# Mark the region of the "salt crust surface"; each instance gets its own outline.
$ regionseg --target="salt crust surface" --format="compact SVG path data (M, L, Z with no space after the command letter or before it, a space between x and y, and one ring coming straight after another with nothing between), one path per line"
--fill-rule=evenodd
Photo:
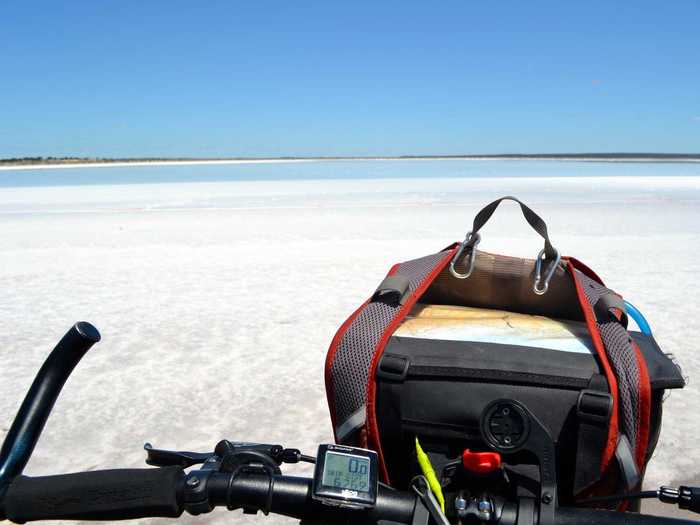
M219 439L277 442L314 454L316 444L332 440L322 377L326 349L338 325L367 297L393 263L433 252L464 236L480 206L501 195L514 193L546 218L555 247L582 260L646 314L663 349L675 355L690 383L684 392L673 392L666 402L663 433L647 475L647 486L700 478L700 454L693 438L700 428L698 374L700 367L697 279L700 256L700 177L551 178L365 180L224 182L23 188L0 188L0 437L4 437L22 398L46 354L75 320L92 321L104 338L78 366L63 391L25 473L32 475L143 465L142 443L173 449L210 450ZM481 249L533 258L542 242L525 224L516 206L509 204L484 228ZM220 510L203 517L182 517L182 523L290 522L283 518L248 517ZM308 473L308 469L291 467L286 471Z

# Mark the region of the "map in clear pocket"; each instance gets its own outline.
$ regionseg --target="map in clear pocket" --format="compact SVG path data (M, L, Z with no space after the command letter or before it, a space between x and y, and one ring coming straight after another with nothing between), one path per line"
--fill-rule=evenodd
M493 343L540 348L578 353L595 353L592 341L585 323L581 322L558 320L540 316L497 310L446 305L434 305L416 304L394 335L404 337L456 341L467 341Z

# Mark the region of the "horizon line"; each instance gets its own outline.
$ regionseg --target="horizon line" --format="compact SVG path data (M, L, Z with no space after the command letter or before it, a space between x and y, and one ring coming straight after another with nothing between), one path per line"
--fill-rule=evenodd
M684 163L693 164L700 163L700 154L676 153L559 153L555 154L536 154L432 155L372 156L264 157L129 157L122 158L102 157L22 157L0 158L0 171L15 170L122 167L139 166L194 165L217 164L222 165L231 164L264 164L316 162L389 161L433 161L437 160L450 161L466 160L470 161L509 161L536 161L602 163Z

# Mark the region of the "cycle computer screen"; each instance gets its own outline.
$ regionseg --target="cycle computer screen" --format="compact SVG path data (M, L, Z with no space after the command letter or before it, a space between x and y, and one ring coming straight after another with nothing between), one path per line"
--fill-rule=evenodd
M375 506L377 490L377 454L369 450L337 445L321 445L318 450L313 487L313 498L327 504L351 508L361 508Z

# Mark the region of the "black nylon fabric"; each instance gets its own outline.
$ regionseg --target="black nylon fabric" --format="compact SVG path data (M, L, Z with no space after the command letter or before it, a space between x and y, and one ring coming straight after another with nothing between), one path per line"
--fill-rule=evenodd
M574 495L578 495L600 480L601 475L600 468L600 462L606 446L609 426L609 417L604 420L579 415L578 422L578 432L576 450L576 457L573 489ZM588 390L608 394L608 386L606 378L601 374L595 374L589 380ZM593 404L591 412L596 413L596 408Z
M485 224L493 214L500 203L505 200L510 200L519 204L526 220L529 224L545 241L544 247L546 259L556 259L556 251L551 244L548 234L547 227L545 221L530 208L514 196L506 196L492 202L486 206L475 216L471 232L472 238L468 245L470 248L476 241L476 234Z
M618 392L619 402L618 413L620 424L620 432L626 435L633 449L633 454L637 454L637 437L639 432L640 416L640 372L635 351L632 343L632 339L625 328L616 320L610 317L606 322L596 321L611 366L618 382ZM611 291L579 271L575 270L584 290L587 299L593 307L600 298Z
M616 319L611 319L616 313L620 315L619 321L626 329L628 325L628 318L626 313L623 299L615 293L610 292L601 296L594 306L594 311L599 322L604 322Z
M401 309L401 305L376 301L368 303L349 326L340 341L331 366L331 379L335 410L336 429L367 404L367 387L372 360L380 340L386 329ZM409 282L409 290L407 297L413 294L427 276L446 255L444 251L432 255L401 263L395 274L407 278Z

